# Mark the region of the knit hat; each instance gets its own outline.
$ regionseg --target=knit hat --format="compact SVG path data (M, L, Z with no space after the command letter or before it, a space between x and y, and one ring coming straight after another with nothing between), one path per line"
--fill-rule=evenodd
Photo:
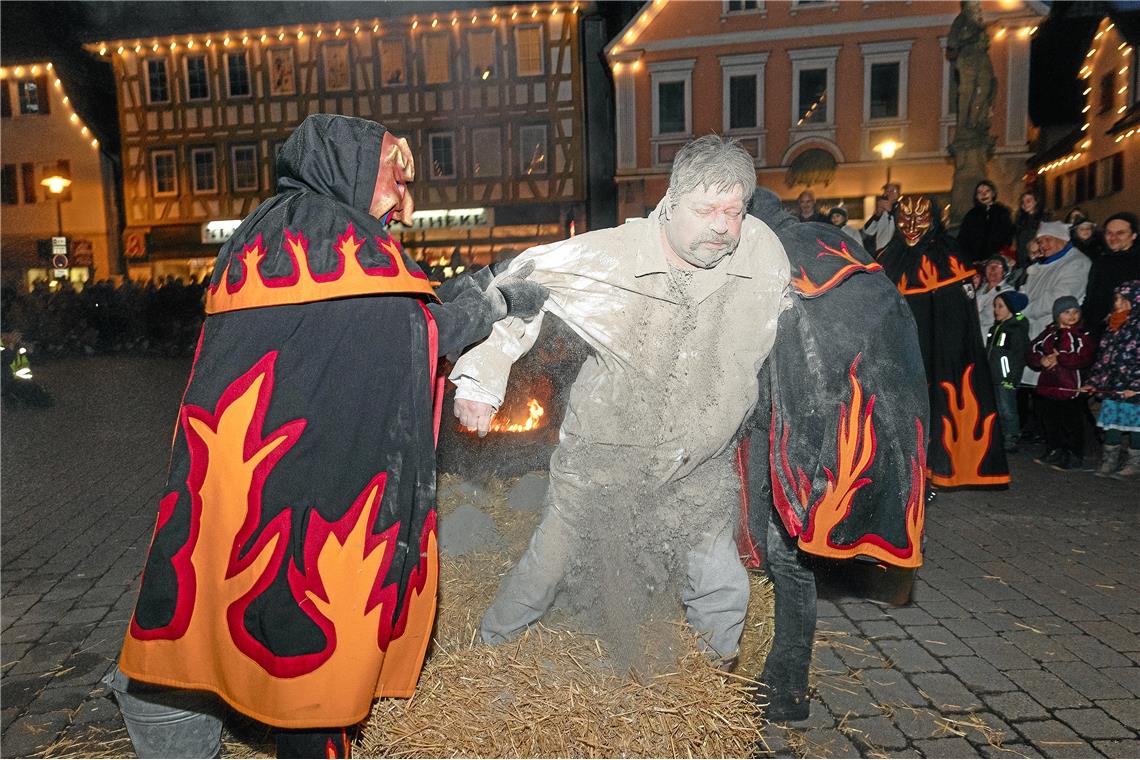
M1036 237L1053 237L1064 241L1068 241L1070 237L1069 230L1069 226L1062 222L1052 221L1042 222L1039 226L1036 233Z
M844 220L850 219L847 211L844 207L840 206L835 206L830 209L828 213L828 217L834 214L839 214L843 216Z
M1080 303L1074 296L1063 296L1055 299L1052 309L1053 321L1057 322L1061 313L1070 309L1080 309Z
M996 297L1002 299L1009 310L1012 314L1022 313L1027 306L1029 299L1025 294L1014 290L1009 290L998 293Z

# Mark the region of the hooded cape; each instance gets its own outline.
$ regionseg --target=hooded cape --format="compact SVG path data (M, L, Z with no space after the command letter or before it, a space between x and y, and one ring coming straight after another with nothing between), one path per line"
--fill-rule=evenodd
M985 349L980 336L979 319L970 284L974 270L963 263L957 242L943 232L936 222L913 248L899 235L884 249L879 259L887 276L894 282L913 313L928 386L930 415L928 463L931 484L943 488L966 487L1003 487L1009 485L1010 478Z
M436 325L425 303L432 295L426 280L368 211L378 171L383 126L362 120L322 115L308 117L284 146L279 161L279 193L254 210L220 252L209 294L210 309L176 425L169 470L138 600L120 658L121 670L139 681L215 692L242 713L274 726L296 728L352 725L365 717L375 696L411 696L427 646L435 610L437 579L434 447L439 409L435 402Z
M784 247L792 267L792 305L779 319L776 343L762 371L759 400L750 442L740 456L747 466L746 520L755 543L763 546L769 503L774 504L783 524L804 551L833 560L867 556L896 567L915 568L922 564L921 545L924 517L927 401L913 318L877 263L839 229L827 224L797 224L771 192L758 188L748 211L772 227ZM755 545L744 548L755 555Z

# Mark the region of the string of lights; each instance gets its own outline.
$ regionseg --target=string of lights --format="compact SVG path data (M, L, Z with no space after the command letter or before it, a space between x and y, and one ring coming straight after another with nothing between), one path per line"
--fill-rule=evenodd
M62 103L67 111L69 122L77 128L81 136L96 150L99 146L99 141L91 133L89 129L74 110L69 97L63 89L62 82L55 74L53 63L49 62L42 64L21 65L13 67L0 67L0 81L6 80L10 77L17 80L23 79L28 76L33 77L38 77L43 73L52 80L52 85L60 94Z
M200 45L210 48L219 43L225 48L238 45L246 47L252 44L275 44L293 39L303 41L308 35L319 40L327 35L335 38L357 37L370 31L374 35L387 33L379 19L374 19L371 24L357 20L346 24L308 24L281 26L274 31L268 28L235 30L208 35L173 36L165 42L153 37L148 43L142 39L102 42L89 47L103 57L114 55L123 56L131 54L143 55L177 51L182 47L191 50ZM408 29L416 31L424 27L438 29L442 23L458 30L464 23L473 27L486 23L496 24L507 20L527 23L535 21L542 15L553 17L561 13L577 14L580 9L579 2L562 6L554 2L545 11L538 5L531 6L529 12L515 8L472 14L468 20L457 13L445 18L435 15L428 18L413 17Z

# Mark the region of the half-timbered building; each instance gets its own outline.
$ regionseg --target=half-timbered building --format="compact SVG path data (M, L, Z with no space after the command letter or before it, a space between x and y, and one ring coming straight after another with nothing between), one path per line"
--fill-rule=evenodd
M395 230L411 253L430 264L452 260L484 263L504 251L558 239L585 223L584 112L579 44L579 6L575 3L543 3L385 18L268 26L149 38L111 40L86 46L112 61L118 88L125 220L124 251L135 276L202 275L209 270L219 246L242 218L275 191L275 153L297 124L311 113L328 112L374 119L410 141L416 156L417 178L412 188L418 209L415 227Z

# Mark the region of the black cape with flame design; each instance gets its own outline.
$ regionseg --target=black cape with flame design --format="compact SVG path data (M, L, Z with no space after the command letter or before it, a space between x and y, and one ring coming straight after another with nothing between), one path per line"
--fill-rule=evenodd
M177 420L167 481L136 607L119 661L123 672L140 681L216 692L240 712L275 726L297 728L352 725L365 717L375 696L411 696L427 648L435 610L437 575L434 444L439 414L435 359L449 341L437 332L454 316L434 302L425 278L367 211L377 176L383 127L362 119L310 116L283 146L278 193L255 210L220 253L210 294L213 300Z
M1004 487L1011 481L996 409L996 402L984 346L981 339L977 309L969 288L973 270L963 264L957 243L936 224L911 248L897 235L880 255L879 262L906 300L915 319L929 393L931 421L927 461L932 485L944 488L971 487Z
M796 222L771 192L759 187L748 210L773 228L788 256L792 271L791 306L779 318L776 343L762 371L759 402L748 447L742 447L741 463L747 465L746 515L752 542L744 548L755 556L764 545L770 503L774 504L783 524L805 552L832 559L866 556L895 567L914 568L922 563L921 544L925 500L924 454L928 408L913 317L875 260L834 225Z

